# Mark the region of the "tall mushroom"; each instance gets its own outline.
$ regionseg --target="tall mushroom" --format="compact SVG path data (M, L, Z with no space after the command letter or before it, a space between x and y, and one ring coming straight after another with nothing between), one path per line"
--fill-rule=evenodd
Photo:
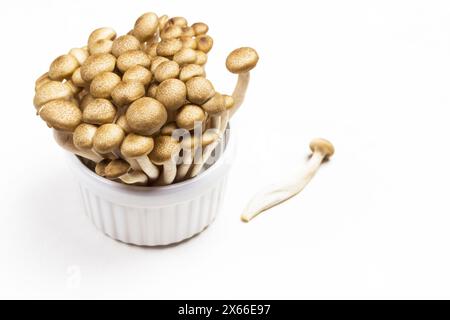
M159 169L149 160L148 155L154 148L154 143L153 138L135 134L130 132L125 138L122 143L120 151L123 156L127 160L136 160L142 169L151 180L157 179L159 175Z
M286 179L272 186L268 186L254 196L245 209L241 217L242 221L248 222L262 212L271 208L291 198L303 190L305 186L309 183L316 173L324 160L330 158L334 153L335 149L330 141L323 139L313 139L310 144L310 148L313 153L305 169L301 171L295 172Z
M150 155L150 159L154 164L163 166L163 170L161 175L157 182L158 185L166 185L171 184L174 180L176 176L177 168L176 164L178 155L181 147L179 142L171 136L164 136L160 135L155 140L155 145Z

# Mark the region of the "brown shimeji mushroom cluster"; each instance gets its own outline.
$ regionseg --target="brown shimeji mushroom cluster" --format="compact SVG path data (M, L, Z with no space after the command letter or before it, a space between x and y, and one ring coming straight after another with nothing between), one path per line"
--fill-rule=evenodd
M128 184L145 185L165 185L196 176L201 170L222 138L231 116L242 103L249 80L249 71L255 67L259 56L253 48L238 48L227 57L226 66L229 71L240 76L232 96L219 93L207 78L204 67L214 40L207 34L208 26L201 22L190 25L184 17L159 17L153 13L145 13L136 20L133 30L119 37L112 28L100 28L93 31L87 40L87 46L72 49L52 62L48 71L36 80L34 103L38 114L54 131L54 136L59 145L90 162L96 173L103 177ZM182 130L187 134L175 135L176 130ZM193 134L199 128L200 135Z

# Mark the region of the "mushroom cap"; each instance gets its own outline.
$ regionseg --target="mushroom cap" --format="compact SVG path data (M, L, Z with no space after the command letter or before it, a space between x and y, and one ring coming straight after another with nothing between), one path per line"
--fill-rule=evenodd
M111 179L116 179L120 177L128 172L130 168L130 164L124 160L122 159L117 159L110 161L105 167L104 172L106 178Z
M116 116L116 109L114 105L108 100L101 98L95 99L88 103L84 109L82 118L84 122L91 124L95 124L100 125L113 122Z
M214 96L215 90L211 82L203 77L194 77L187 81L186 84L187 92L187 96L189 101L195 104L201 105Z
M109 159L104 159L102 160L96 164L95 169L96 174L102 177L106 176L105 175L105 170L106 166L112 161Z
M70 100L61 99L57 99L46 103L40 108L39 113L40 117L45 121L46 121L49 126L62 131L73 131L81 123L82 117L82 113L75 102Z
M176 118L176 122L179 128L183 128L187 130L193 130L198 123L202 123L206 119L206 115L204 110L200 107L196 105L184 105L178 112Z
M98 128L95 134L94 139L93 146L95 150L101 154L109 153L114 151L119 147L123 140L125 136L123 129L119 125L115 124L104 124Z
M121 82L121 78L117 74L113 72L104 72L94 77L90 85L90 93L93 97L98 98L109 98L114 88Z
M158 82L162 82L165 80L173 78L177 78L180 72L180 68L177 62L173 61L167 61L163 62L156 68L155 73L155 78Z
M198 50L196 50L197 56L197 60L196 58L195 64L202 65L206 64L208 58L207 54L202 51Z
M76 59L80 65L84 63L87 58L88 58L89 54L88 50L81 48L72 48L69 52L69 54L76 58Z
M313 139L310 143L310 148L312 152L319 152L321 153L327 158L331 157L334 153L335 149L332 143L329 141L325 139L319 138L315 138L317 139Z
M153 149L149 156L152 162L157 165L162 165L166 162L172 159L172 157L178 155L181 146L179 142L170 136L158 136L155 140L155 144Z
M187 27L182 27L182 36L187 37L193 37L195 36L195 32L193 28L189 26L185 26Z
M152 78L152 73L146 68L140 65L135 65L137 66L132 67L125 72L122 78L122 80L126 82L135 81L142 83L145 86L149 84L151 82Z
M192 27L196 35L202 35L207 33L209 29L208 25L202 22L197 22L192 25Z
M233 50L228 56L226 62L226 66L228 70L232 73L239 74L248 72L254 68L258 62L259 58L258 53L252 48L247 47L244 47Z
M34 99L34 103L35 107L39 107L48 102L58 99L68 99L72 97L73 93L70 87L58 81L48 81L40 86L37 90Z
M169 59L165 57L157 56L155 57L154 57L151 64L150 71L154 74L161 63L162 64L164 62L169 61Z
M177 39L172 39L162 40L158 45L156 51L157 49L157 54L160 56L167 57L171 57L180 50L182 49L183 45L182 41L180 39L176 38Z
M79 66L73 73L71 77L71 80L76 86L81 87L85 87L89 84L86 81L85 82L81 76L81 69Z
M35 91L37 91L40 87L46 83L50 82L51 80L48 75L48 72L47 72L43 74L35 81Z
M126 133L132 132L131 131L131 129L128 124L126 118L125 114L123 114L117 119L116 124L120 126L124 131Z
M157 87L156 92L156 99L160 102L169 110L173 111L179 108L185 103L187 91L186 86L181 80L175 79L169 79L164 81Z
M161 128L160 133L161 135L165 135L172 136L173 132L178 129L176 122L170 122L166 124Z
M140 50L131 50L133 51L128 51L120 55L117 59L117 66L121 72L124 72L134 66L139 65L149 68L151 64L151 60L149 56L144 52Z
M221 113L226 110L225 100L222 94L218 93L216 93L212 98L202 105L202 107L208 114L212 115L216 115Z
M80 105L79 106L81 111L83 111L86 107L91 101L95 100L95 98L90 94L88 93L82 97L80 101Z
M190 48L196 50L197 48L197 42L194 38L190 37L183 36L179 38L182 42L183 49L184 48Z
M162 40L166 40L171 39L178 38L183 35L182 27L175 25L166 25L162 31L161 32L160 36Z
M115 87L111 94L112 98L114 102L117 106L122 106L133 102L145 95L145 88L143 84L139 82L133 81L122 81Z
M196 38L197 42L197 49L205 53L207 53L212 49L213 45L213 39L208 35L201 35Z
M181 50L176 53L173 57L173 60L181 66L183 66L187 64L190 64L195 62L197 58L197 54L196 51L190 48L182 48Z
M172 25L176 25L182 27L183 27L187 26L188 22L187 22L186 18L179 16L175 17L173 17L168 20L168 24Z
M74 56L69 54L65 54L60 56L54 60L51 64L49 69L48 76L53 80L61 80L70 78L73 73L80 65L78 61Z
M112 55L108 53L101 54L97 54L89 56L86 60L81 67L81 76L87 83L93 80L95 76L99 74L104 72L113 71L115 67L116 63L116 58Z
M116 35L116 33L114 29L107 27L103 27L101 28L95 29L90 35L88 39L88 45L103 39L111 40L115 39Z
M75 146L76 147L81 150L92 149L94 136L98 128L94 125L89 124L85 123L81 123L81 124L77 126L73 133L73 142Z
M159 101L149 97L143 97L133 102L128 108L126 112L126 119L128 124L133 131L140 134L147 135L151 135L158 131L164 125L167 120L167 112L163 104L159 102Z
M158 16L152 12L147 12L140 16L136 21L132 32L134 36L142 42L149 40L153 37L156 32L158 28L159 22Z
M129 133L125 138L122 143L121 148L121 152L124 157L132 159L141 157L150 153L154 147L154 143L153 138L140 135L132 133Z
M88 45L89 51L89 52L91 55L93 54L110 53L112 49L113 43L113 41L111 40L105 39L101 39Z
M114 40L111 51L114 56L117 57L128 51L139 50L141 46L140 42L137 38L132 35L122 35Z
M179 77L180 80L185 82L194 77L205 77L205 71L203 67L203 66L196 64L188 64L183 67L180 72Z

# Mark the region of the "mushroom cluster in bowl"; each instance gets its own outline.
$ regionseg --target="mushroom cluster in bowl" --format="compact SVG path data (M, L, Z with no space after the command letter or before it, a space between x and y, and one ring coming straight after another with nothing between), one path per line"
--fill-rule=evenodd
M201 22L190 25L184 17L159 16L148 11L137 19L132 30L118 37L114 30L106 27L97 29L90 34L86 46L71 49L68 53L57 57L50 65L48 71L38 78L35 84L34 105L38 114L54 132L55 139L61 147L79 156L102 177L127 184L140 185L167 185L194 177L202 170L206 162L223 137L230 118L242 104L249 81L249 73L257 64L259 57L254 49L247 47L235 49L227 57L226 66L229 71L239 76L234 92L230 95L219 93L207 78L204 67L214 41L208 34L208 26Z

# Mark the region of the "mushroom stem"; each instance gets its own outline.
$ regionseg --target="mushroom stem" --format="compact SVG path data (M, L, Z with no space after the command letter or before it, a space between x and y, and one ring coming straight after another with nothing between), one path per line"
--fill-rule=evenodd
M97 154L91 151L85 150L81 150L77 149L73 143L73 134L70 132L65 132L57 130L53 130L53 135L55 140L58 144L59 146L68 151L72 153L82 157L90 160L96 163L100 162L103 158Z
M237 83L233 92L232 96L234 100L234 105L232 109L230 111L230 115L229 117L230 119L242 104L244 100L250 79L250 72L246 72L246 73L239 74Z
M177 173L177 169L176 162L173 158L163 163L163 171L158 180L156 184L160 186L168 185L172 183L175 179Z
M151 180L155 180L158 178L159 174L159 170L157 166L152 163L149 159L147 155L144 155L144 156L136 158L136 160L141 168Z
M195 154L199 147L195 147L193 153L191 148L187 148L183 150L183 162L179 165L177 169L175 181L179 181L183 180L186 176L188 172L191 167L194 160Z
M311 180L320 167L324 159L328 158L333 154L334 149L330 143L330 145L333 151L329 152L321 148L315 149L304 170L300 170L291 175L283 181L268 186L264 188L253 197L245 208L244 212L241 216L241 220L244 222L248 222L261 213L281 203L282 203L300 193Z

